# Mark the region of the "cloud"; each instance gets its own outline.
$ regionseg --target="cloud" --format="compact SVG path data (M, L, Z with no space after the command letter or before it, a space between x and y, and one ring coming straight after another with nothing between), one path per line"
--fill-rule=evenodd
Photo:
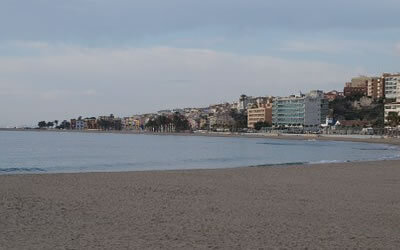
M9 107L14 113L0 109L0 116L10 123L14 122L25 123L41 119L62 119L82 115L96 115L112 113L123 115L154 111L159 109L192 106L204 106L218 102L235 100L242 93L254 95L287 95L301 90L320 89L329 90L342 87L344 82L354 75L361 74L360 70L322 62L302 60L291 60L268 56L250 56L204 49L185 49L165 47L112 49L108 48L86 48L74 46L64 47L53 46L38 49L42 55L0 58L0 95L2 89L7 89L7 95L0 98L0 105Z
M149 0L145 1L133 0L98 1L80 0L59 1L49 0L34 1L14 0L2 0L0 4L0 29L4 38L18 40L36 40L40 39L59 40L87 40L102 39L107 40L111 37L121 40L138 39L154 35L169 34L201 29L219 29L233 31L239 36L250 30L264 31L278 29L282 29L299 32L306 31L343 29L348 30L360 29L365 30L375 30L399 28L398 15L400 8L400 2L396 0L338 0L332 1L310 0L295 1L291 0L206 0L198 1L176 0ZM385 13L385 18L380 17L377 13Z

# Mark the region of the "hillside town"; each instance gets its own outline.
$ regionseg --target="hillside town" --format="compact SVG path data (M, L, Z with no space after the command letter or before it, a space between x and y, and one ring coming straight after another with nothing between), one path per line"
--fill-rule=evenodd
M284 97L270 96L253 96L241 95L235 102L214 104L207 107L164 110L154 113L134 115L127 117L118 117L113 115L94 117L80 117L62 121L38 122L38 129L50 128L68 130L119 130L157 132L200 132L205 131L228 132L235 132L278 131L290 133L322 133L383 134L398 128L400 121L400 73L385 73L380 76L362 76L354 77L344 85L343 91L334 90L327 92L320 90L313 90L307 93L301 93Z

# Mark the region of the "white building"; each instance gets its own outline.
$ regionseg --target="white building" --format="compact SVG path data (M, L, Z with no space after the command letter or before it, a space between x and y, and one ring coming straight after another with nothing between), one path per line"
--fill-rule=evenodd
M316 90L305 95L303 94L296 96L293 95L288 97L279 97L274 100L272 114L273 125L277 127L284 127L288 128L293 127L302 129L306 131L317 131L320 127L321 123L325 122L325 117L322 121L321 109L324 105L324 95L322 91Z
M397 113L400 117L400 102L396 102L392 103L386 104L384 106L384 119L385 123L388 122L387 117L388 117L390 113Z
M76 122L76 129L79 130L83 130L85 128L85 124L84 120L79 120L79 118Z
M400 91L400 73L396 74L383 74L385 89L385 98L388 99L399 99Z
M387 118L390 113L396 113L400 116L400 73L396 74L383 74L383 76L385 84L385 95L386 99L390 99L397 100L392 103L385 104L384 109L384 119L385 123L387 122Z

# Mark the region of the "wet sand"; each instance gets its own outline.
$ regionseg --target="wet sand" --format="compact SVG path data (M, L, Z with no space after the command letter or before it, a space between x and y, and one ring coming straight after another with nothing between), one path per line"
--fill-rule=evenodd
M273 248L316 249L343 248L400 249L400 161L381 161L376 162L244 168L215 170L164 171L115 173L98 173L0 176L0 249L222 249L266 249Z

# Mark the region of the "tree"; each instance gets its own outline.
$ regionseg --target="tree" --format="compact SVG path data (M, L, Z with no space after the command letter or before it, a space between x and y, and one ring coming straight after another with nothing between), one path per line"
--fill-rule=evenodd
M146 124L145 127L153 132L171 132L174 130L175 132L179 132L187 130L190 130L190 125L188 120L182 115L178 113L175 113L172 118L162 115L155 118L150 119Z
M38 123L38 127L41 128L45 128L47 125L46 121L41 121Z
M258 131L262 129L263 128L272 126L270 124L264 121L259 121L254 124L254 129Z
M190 125L188 120L182 115L177 112L177 113L174 114L172 121L173 124L176 132L184 131L186 130L190 130Z
M330 112L333 116L335 120L361 120L368 121L378 127L382 127L384 120L384 104L381 99L375 100L370 106L358 107L354 107L354 101L356 101L358 97L353 95L352 97L348 97L341 99L337 99L329 103Z
M232 129L233 130L235 131L239 129L247 128L248 122L247 116L245 112L246 111L240 111L240 112L234 109L232 109L230 113L231 117L233 118L234 122Z
M54 123L57 128L59 121L58 120L54 120Z
M397 127L400 123L400 118L397 112L389 112L387 119L387 124L392 127Z
M101 120L98 120L98 125L100 129L105 130L109 130L112 126L112 125L111 121L103 119L99 119Z
M54 123L52 122L47 122L46 127L50 128L54 126Z

